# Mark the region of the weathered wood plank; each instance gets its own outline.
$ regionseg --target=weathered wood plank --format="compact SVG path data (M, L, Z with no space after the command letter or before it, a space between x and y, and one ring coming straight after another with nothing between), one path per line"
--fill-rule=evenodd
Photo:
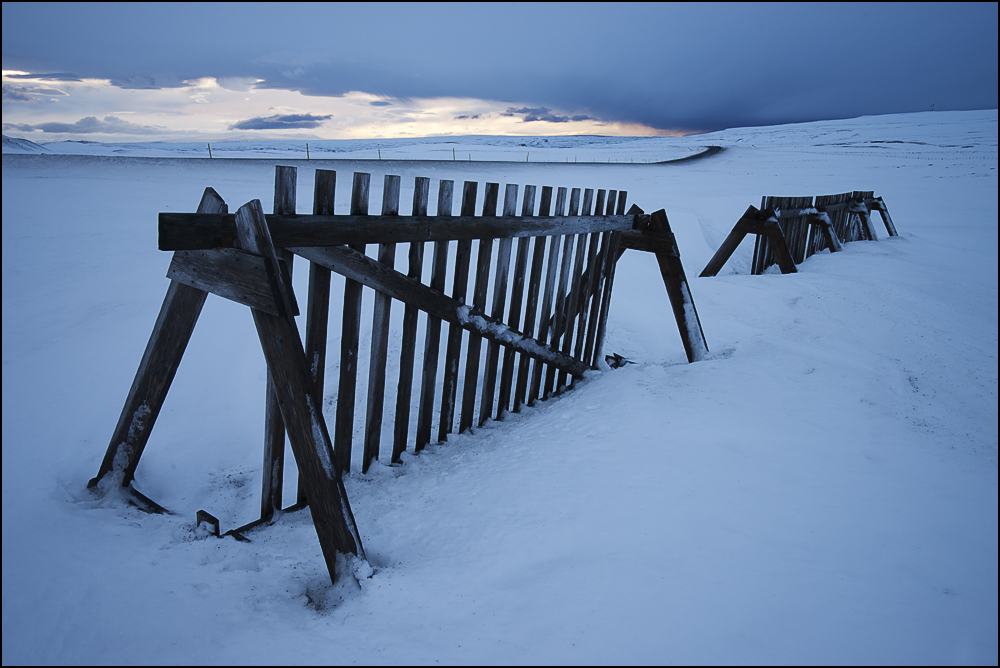
M331 273L329 269L315 263L310 262L305 343L305 352L316 388L317 395L322 402L324 395L327 344L331 290ZM313 206L313 215L332 215L334 211L334 201L336 189L336 171L317 169L315 172ZM306 501L304 481L300 478L298 482L296 503L302 506Z
M275 243L282 247L324 246L350 244L422 242L446 240L464 240L588 233L599 231L627 231L632 229L633 219L626 215L604 216L541 216L533 217L459 216L442 219L435 216L372 216L353 215L267 215L267 221ZM233 215L162 212L158 214L159 250L205 250L233 246Z
M349 503L322 411L321 399L317 396L308 362L293 318L289 315L282 317L251 310L268 367L272 371L275 391L301 478L305 481L306 495L325 561L332 581L336 581L337 553L354 554L364 558L364 551ZM238 245L244 250L271 258L276 258L259 200L254 200L240 208L237 215Z
M504 238L499 241L497 266L495 276L491 316L498 321L504 321L510 260L513 238ZM478 426L482 426L492 415L500 353L500 344L492 340L487 346L486 365L484 373ZM504 216L516 216L516 204L518 189L517 184L506 184L503 211ZM516 330L518 324L508 323Z
M419 402L419 408L415 448L418 453L429 443L431 434L433 409L440 343L441 319L428 314L425 336L423 369ZM436 241L434 246L430 284L431 288L443 294L445 287L449 241ZM440 217L452 215L454 181L440 180L436 213Z
M453 428L455 407L457 395L459 357L461 350L462 327L452 322L449 326L445 360L445 367L442 385L442 397L439 427L439 441L445 441ZM456 264L452 296L464 303L468 287L468 276L470 265L472 243L470 239L461 239L456 245ZM460 212L461 217L473 217L478 183L466 181L463 188L463 196Z
M378 461L384 403L385 383L391 303L389 297L381 293L375 293L368 385L368 394L362 468L362 473L366 473L372 461ZM398 215L401 177L387 174L384 178L382 215ZM396 244L392 243L379 244L378 261L391 268L394 264Z
M395 463L400 461L400 457L405 450L409 425L410 407L419 309L410 304L406 304L404 309L402 337L400 355L400 368L396 399L393 448L391 461ZM412 208L413 216L427 216L430 178L416 176ZM408 277L420 281L422 272L424 251L424 242L414 242L410 245L408 257Z
M285 427L278 402L272 374L269 367L267 374L262 482L261 519L270 519L276 510L280 510L282 503L284 460L285 450ZM295 214L296 200L297 172L296 167L280 166L275 167L273 214ZM279 248L275 254L278 259L287 263L288 273L286 284L291 291L291 273L294 257L290 252Z
M171 280L108 447L96 476L87 485L93 488L111 471L121 486L127 487L134 477L135 471L206 299L208 292ZM206 187L197 210L202 213L226 213L227 205L214 189Z
M479 380L480 357L482 336L471 332L468 339L462 407L460 418L459 434L472 427L474 419L476 392ZM493 239L480 239L473 296L473 307L485 313L488 288L488 282L492 258L492 249ZM487 183L482 214L496 216L499 193L499 183Z
M454 298L440 293L348 247L339 246L326 248L308 247L291 249L296 253L309 260L321 263L334 271L399 300L415 304L422 310L488 340L515 347L518 352L523 352L576 376L582 376L588 367L551 346L546 346L494 319L477 307L471 307Z
M354 417L362 296L362 284L348 279L345 283L345 291L342 327L340 369L334 440L334 451L339 467L350 472L354 423ZM358 172L354 174L351 202L351 213L357 215L367 215L369 195L370 174ZM358 252L365 253L364 244L353 244L349 247Z
M232 248L225 248L205 251L178 251L174 253L166 277L178 282L275 315L279 314L279 307L272 289L271 273L263 258Z
M525 270L526 272L530 238L522 237L518 241L511 298L510 313L508 319L509 326L525 332L528 337L533 334L520 328L524 298ZM512 386L517 357L516 353L512 347L505 347L503 351L503 361L501 374L500 387L496 418L502 420L503 413L510 410ZM522 215L533 215L536 186L526 184L522 202Z

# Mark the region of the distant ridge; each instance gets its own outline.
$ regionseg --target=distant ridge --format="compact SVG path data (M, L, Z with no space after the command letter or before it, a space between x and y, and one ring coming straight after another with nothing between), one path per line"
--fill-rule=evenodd
M9 137L3 134L2 139L2 153L52 153L49 149L28 140L24 139Z

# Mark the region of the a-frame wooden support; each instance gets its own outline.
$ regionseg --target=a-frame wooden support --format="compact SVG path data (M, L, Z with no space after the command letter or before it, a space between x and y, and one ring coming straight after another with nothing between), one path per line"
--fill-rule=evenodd
M679 248L671 229L665 210L661 209L647 216L640 216L640 230L621 234L619 255L628 249L651 252L655 255L689 363L700 361L708 355L708 348L705 338L680 258ZM633 204L627 215L640 215L644 212Z
M847 241L861 239L875 241L877 237L871 217L871 211L878 211L890 237L899 236L883 199L875 196L872 191L856 191L842 195L816 197L817 205L804 208L774 208L761 211L751 205L743 215L701 273L701 277L716 276L747 234L755 234L766 238L782 273L795 273L795 260L786 241L779 219L804 218L807 225L818 227L822 233L827 247L834 253L844 249L830 214L838 215L844 211L853 216L857 216L860 224L856 232L848 231ZM801 258L807 257L812 253L808 251ZM827 202L820 206L821 199Z
M881 196L865 200L865 204L873 210L877 210L882 218L888 233L891 237L899 236L886 206Z
M700 277L715 276L736 249L747 234L753 234L766 237L774 250L776 260L782 273L796 273L795 264L781 230L776 212L772 210L761 211L751 205L740 219L701 273ZM825 233L832 231L832 226L824 224L823 229Z
M288 436L331 580L335 580L337 553L365 556L342 479L342 470L336 460L313 375L294 320L297 310L287 270L283 270L271 238L259 199L240 207L236 215L236 248L207 251L177 251L170 268L171 285L100 470L89 486L97 487L105 476L129 489L139 460L209 290L250 306L266 360L274 394ZM228 207L210 187L203 197L198 213L225 213ZM135 492L141 501L149 500Z

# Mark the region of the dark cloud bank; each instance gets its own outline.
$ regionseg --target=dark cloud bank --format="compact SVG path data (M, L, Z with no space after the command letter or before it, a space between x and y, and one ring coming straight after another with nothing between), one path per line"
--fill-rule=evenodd
M706 130L910 111L997 108L997 3L897 4L569 4L542 5L418 4L194 5L121 4L48 7L44 5L3 3L3 67L64 78L101 77L127 88L171 87L202 76L260 78L259 87L297 90L307 95L338 95L357 90L398 99L446 96L498 100L526 122L560 123L579 118L639 123L660 129ZM242 121L257 126L283 122L281 116ZM199 26L220 26L209 33L190 29L195 16Z

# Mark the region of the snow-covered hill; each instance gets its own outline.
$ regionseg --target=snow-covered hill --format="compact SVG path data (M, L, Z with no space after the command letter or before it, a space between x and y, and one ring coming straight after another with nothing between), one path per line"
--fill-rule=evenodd
M14 138L2 135L2 150L3 154L47 153L50 149L25 139Z
M212 146L176 145L45 145L54 154L3 155L3 663L997 663L997 274L997 111L883 116L655 139L560 138L549 148L517 138L444 138L406 142L310 143L311 160L275 143ZM137 473L137 487L176 514L155 517L85 489L103 456L162 299L169 254L156 251L156 213L194 210L205 186L213 186L234 208L255 197L270 211L275 163L297 165L299 212L310 211L314 168L338 169L337 211L347 211L351 171L372 173L372 202L380 203L383 174L400 174L406 202L415 176L484 182L624 189L643 210L667 209L712 354L703 362L687 365L654 258L629 250L619 263L606 347L637 363L593 374L573 392L425 450L345 481L374 575L330 586L308 513L287 514L246 543L202 537L194 530L195 511L206 508L229 528L253 519L259 508L265 367L248 309L210 296ZM695 278L744 210L765 195L817 195L864 189L883 196L901 235L813 256L793 275L747 275L752 242L747 240L717 278ZM337 369L332 360L326 371L326 416L332 423ZM647 164L697 153L707 145L726 149L707 158L670 164ZM300 259L294 265L296 292L304 305L308 270ZM330 322L330 350L338 350L339 322ZM344 284L334 279L334 313ZM402 308L395 304L392 327L399 330Z

